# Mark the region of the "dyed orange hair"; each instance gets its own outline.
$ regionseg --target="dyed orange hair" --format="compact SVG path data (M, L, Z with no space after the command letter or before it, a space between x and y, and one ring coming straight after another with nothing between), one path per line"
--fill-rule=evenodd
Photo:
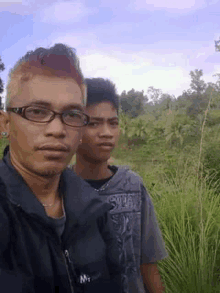
M42 76L57 77L67 79L74 79L80 87L82 94L84 105L86 105L87 95L85 82L81 70L79 66L79 61L73 49L63 44L57 44L52 47L48 49L42 48L38 48L34 51L30 51L24 56L20 59L11 70L9 74L9 79L7 89L6 108L8 107L12 99L21 92L25 82L29 81L35 76L39 75Z

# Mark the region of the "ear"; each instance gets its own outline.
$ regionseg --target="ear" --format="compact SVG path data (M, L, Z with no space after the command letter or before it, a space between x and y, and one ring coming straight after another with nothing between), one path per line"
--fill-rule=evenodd
M9 137L10 129L10 123L9 114L6 112L2 110L0 112L0 135L2 131L3 132L7 132L8 134Z

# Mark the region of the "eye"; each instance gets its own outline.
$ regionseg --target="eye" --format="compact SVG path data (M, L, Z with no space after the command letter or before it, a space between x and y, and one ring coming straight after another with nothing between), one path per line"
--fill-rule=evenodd
M26 111L26 115L31 116L37 117L36 116L42 117L48 115L49 111L46 109L35 107L37 108L33 107L29 107L31 108L27 108Z
M97 122L89 122L89 124L88 125L93 127L94 125L94 127L99 125L99 123Z
M70 118L81 118L82 117L82 113L80 111L74 110L76 111L70 111L65 113L65 116L68 116Z
M112 120L111 125L116 126L120 125L119 124L119 122L117 121L113 121Z
M64 113L64 116L63 116L66 122L73 123L81 123L83 116L83 115L80 111L76 110L71 110L73 111L68 111Z

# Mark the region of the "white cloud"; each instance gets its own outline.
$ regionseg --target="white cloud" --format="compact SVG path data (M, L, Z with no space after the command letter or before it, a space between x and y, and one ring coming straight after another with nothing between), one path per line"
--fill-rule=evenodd
M171 0L134 0L129 6L130 9L137 10L143 10L143 9L151 11L162 9L172 12L178 12L183 13L200 8L205 7L206 5L206 1L204 0L187 0L183 1ZM209 4L213 4L215 3L211 3Z
M196 57L196 58L200 58L198 57L205 55L207 53L203 52L199 52Z
M183 90L190 88L190 80L189 71L195 69L195 62L192 67L190 64L190 60L195 60L197 56L205 51L207 56L209 48L203 47L203 51L195 50L191 50L189 54L183 51L170 52L170 50L154 50L156 49L131 52L116 46L109 46L102 49L102 45L97 37L95 33L85 33L81 34L68 34L58 37L54 35L49 38L53 43L62 42L76 48L80 58L80 62L83 73L86 77L98 77L109 78L116 84L119 94L124 90L128 91L132 88L146 91L149 86L162 89L163 92L167 92L176 96L182 95ZM157 47L160 48L159 44Z
M52 24L56 23L64 24L68 24L80 21L83 17L96 13L97 10L88 8L82 3L78 2L57 2L48 7L41 11L39 13L40 21L43 22Z
M86 77L97 77L110 78L115 83L119 93L125 90L127 91L133 88L136 90L142 90L146 91L149 86L162 89L163 92L167 92L176 96L181 94L183 90L189 87L190 80L188 72L179 67L159 66L154 66L152 61L145 58L144 62L142 56L139 60L138 54L134 56L130 55L130 62L124 62L117 58L110 55L98 54L88 54L80 57L82 71Z

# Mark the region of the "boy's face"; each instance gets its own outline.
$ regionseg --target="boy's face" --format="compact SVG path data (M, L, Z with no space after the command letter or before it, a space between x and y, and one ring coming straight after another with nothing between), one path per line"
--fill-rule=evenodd
M78 155L83 157L85 161L101 163L102 162L107 161L110 157L111 152L117 144L119 136L119 123L118 118L117 111L114 107L110 102L100 102L102 103L92 105L86 108L86 112L90 117L90 122L83 130L83 135L82 142L79 146L77 152Z

